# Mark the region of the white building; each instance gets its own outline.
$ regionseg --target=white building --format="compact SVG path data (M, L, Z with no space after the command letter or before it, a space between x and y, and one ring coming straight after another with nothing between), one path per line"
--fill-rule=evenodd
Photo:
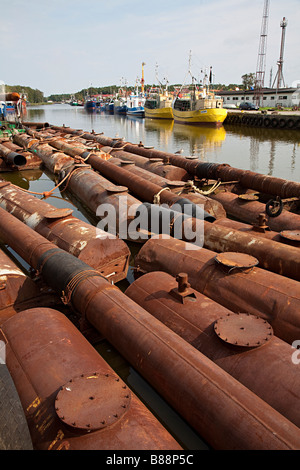
M272 108L280 106L285 107L300 106L300 85L296 88L282 88L277 90L274 88L265 88L263 91L263 99L261 107L272 107ZM231 90L229 91L218 91L217 94L223 98L225 108L226 106L230 107L234 104L237 108L243 102L250 102L256 105L256 98L253 90Z

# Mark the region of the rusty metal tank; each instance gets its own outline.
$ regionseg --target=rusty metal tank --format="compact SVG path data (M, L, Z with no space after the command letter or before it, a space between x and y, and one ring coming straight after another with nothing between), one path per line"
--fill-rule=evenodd
M60 298L50 289L46 286L43 286L34 281L23 272L18 265L14 262L9 254L0 249L0 325L7 319L19 312L27 308L42 306L57 306L60 302Z
M243 195L238 195L230 192L220 191L215 194L211 194L211 198L221 203L225 210L228 216L234 217L247 223L254 224L261 213L265 213L266 205L261 202L247 198ZM285 230L300 230L300 215L291 212L284 209L280 214L275 217L270 217L266 213L267 223L271 230L279 232Z
M72 307L89 321L119 352L166 400L214 449L287 449L298 449L300 445L300 430L292 423L181 338L135 303L116 287L87 265L71 255L59 249L6 212L0 209L0 236L25 259L29 262L34 269L38 269L45 282L56 291L63 293ZM43 380L48 380L43 368ZM47 348L43 348L43 353L48 354ZM27 359L31 361L26 347ZM77 360L77 366L82 367L81 363ZM56 342L55 348L63 342Z
M268 321L274 330L274 334L286 342L291 343L300 337L300 319L299 315L300 303L300 295L299 282L257 267L257 259L247 254L239 253L217 253L203 248L199 249L192 244L170 237L154 236L145 243L135 258L136 274L157 271L163 271L175 276L180 272L188 273L189 282L193 288L232 311L236 313L247 312L260 317Z
M75 256L84 261L100 272L112 282L118 282L126 277L128 269L130 254L129 249L125 242L117 237L74 217L71 210L67 208L63 209L58 209L46 202L25 192L16 186L8 182L0 180L0 206L52 242L61 248L71 253Z
M300 390L300 378L298 369L291 359L291 346L274 335L272 327L267 321L259 317L246 313L234 313L189 286L188 277L185 273L179 273L175 278L165 272L152 272L141 276L128 287L125 294L156 318L191 344L216 364L238 380L296 425L300 428L300 415L299 396L296 390Z
M27 421L33 444L34 450L181 450L180 446L151 413L81 334L62 312L47 308L35 308L26 310L9 319L1 326L0 337L6 347L6 363L18 391Z

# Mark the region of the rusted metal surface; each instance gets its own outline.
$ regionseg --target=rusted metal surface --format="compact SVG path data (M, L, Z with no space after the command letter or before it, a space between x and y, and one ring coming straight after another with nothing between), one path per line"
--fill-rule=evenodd
M94 214L101 219L105 218L105 214L98 211L101 205L109 206L114 208L116 217L116 223L115 228L117 232L112 235L121 234L122 238L130 239L130 233L128 233L128 227L130 223L134 219L136 208L141 204L139 200L129 194L126 186L119 186L114 184L88 167L89 166L79 166L69 170L70 176L67 181L67 189ZM68 173L63 173L62 176L66 176Z
M240 185L246 188L251 188L266 194L269 194L283 198L296 197L300 197L300 183L270 176L246 170L234 168L227 164L202 163L197 160L192 160L169 153L146 148L142 145L135 145L127 142L121 141L114 143L114 147L121 147L125 150L149 158L160 158L169 163L184 169L191 175L201 178L225 181L239 181ZM103 145L110 145L109 139L99 136L93 138L99 143L103 142Z
M240 231L253 234L256 236L269 239L281 243L283 243L298 247L300 246L300 239L298 242L297 236L293 236L293 233L297 234L297 231L289 231L277 232L270 229L266 222L265 214L260 214L262 215L256 223L252 225L226 218L220 218L214 222L214 225L218 225ZM286 234L286 236L283 235Z
M300 421L299 395L294 391L299 389L299 377L298 368L291 362L291 347L285 342L274 336L271 325L265 320L259 317L245 313L234 313L193 289L189 288L189 294L181 301L173 295L173 291L179 286L175 278L166 273L156 271L142 276L130 285L125 294L172 330L179 335L264 400L299 427Z
M58 209L51 205L23 191L15 185L7 183L2 188L0 184L0 206L8 212L12 213L13 215L47 239L87 263L106 277L112 282L118 282L126 277L128 269L130 254L130 250L124 241L111 234L108 234L102 230L72 216L72 210L68 209Z
M189 176L185 170L180 168L173 165L165 164L162 159L154 159L150 160L142 156L137 155L120 149L115 149L112 147L107 146L103 146L102 150L109 153L113 156L123 161L130 161L136 165L136 166L158 175L165 178L169 179L171 181L187 181L189 178Z
M146 408L66 317L58 311L43 308L27 310L5 322L0 331L0 338L6 342L6 354L7 364L18 391L28 424L34 448L38 450L167 450L181 450L180 446Z
M273 328L275 335L289 343L300 338L300 319L299 315L300 301L300 295L299 282L255 266L249 269L232 269L219 263L215 259L217 253L204 248L198 249L186 242L168 237L156 236L147 241L141 249L135 259L135 266L138 272L164 271L174 276L179 272L184 272L188 274L189 282L193 288L232 311L237 312L247 312L267 320Z
M4 251L0 249L0 325L9 318L19 312L27 308L39 306L52 306L57 305L60 301L59 297L48 289L42 290L44 289L27 276L11 259Z
M152 234L165 233L174 237L194 244L216 252L240 252L240 256L246 255L255 257L260 267L278 274L283 275L296 280L300 280L300 263L298 249L299 248L257 236L255 232L250 233L237 230L231 227L230 223L225 226L220 225L215 222L200 221L190 217L177 211L170 210L162 206L144 203L142 207L148 211L149 218L147 222L149 229ZM167 223L168 223L167 231L165 231Z
M94 155L104 160L109 160L109 162L127 170L132 174L136 175L139 179L143 178L150 183L153 183L161 188L168 188L172 191L178 193L183 194L187 199L196 204L201 204L207 212L217 218L227 216L221 204L197 193L192 194L188 192L190 189L190 185L187 187L183 181L172 181L158 174L153 173L147 169L135 165L134 161L132 161L133 164L128 167L130 160L120 159L120 152L116 152L116 157L110 157L114 155L112 147L104 147ZM85 159L87 159L89 155L93 157L93 152L85 145L75 141L71 142L61 138L57 138L48 142L57 149L62 151L73 157L81 156ZM126 159L126 151L121 154L124 155Z
M18 153L7 148L7 147L0 143L0 155L2 159L4 159L7 164L14 167L14 169L26 165L26 158L20 153Z
M211 195L211 198L220 202L228 215L250 224L255 224L260 214L265 212L265 204L258 201L246 200L242 199L237 195L230 192L223 192L219 192ZM300 230L300 215L284 210L276 217L270 217L266 215L267 223L270 229L279 232L283 230Z
M42 167L42 162L40 158L36 155L34 155L30 152L25 150L21 147L15 144L10 141L3 140L2 145L11 151L21 155L26 161L23 166L19 166L16 168L20 171L38 169ZM0 165L0 171L15 171L16 167L12 166L11 164L5 163L5 158Z
M185 205L188 209L188 205L193 210L198 211L204 219L213 221L215 218L200 207L194 204L190 201L167 190L163 190L159 185L145 180L145 179L133 174L129 171L123 168L117 167L108 161L105 161L93 154L90 154L87 162L96 170L106 177L118 184L127 186L129 190L143 201L151 202L156 201L161 204L167 204L170 206L175 205Z
M153 317L106 280L84 263L59 249L26 226L17 234L21 222L0 209L0 236L16 247L19 255L24 256L34 269L39 269L42 277L54 290L67 292L68 285L70 290L69 303L79 312L108 340L195 429L214 449L297 449L300 445L300 430L266 403L164 325ZM80 349L80 360L75 360L76 367L72 368L72 376L78 377L78 367L83 368L84 349ZM61 356L57 346L74 343L70 341L53 341L57 357ZM38 378L39 389L48 379L43 367L42 377ZM36 368L33 360L26 346L26 355L30 367ZM40 392L30 398L29 404L39 396L46 396ZM63 350L64 360L58 363L66 367L66 354ZM36 327L48 334L49 328L40 328L36 322ZM43 347L41 351L49 357L47 348ZM58 330L52 322L46 321L48 325ZM91 370L91 361L88 357L89 373ZM20 233L22 233L22 246L20 246ZM64 385L71 377L67 377L63 382ZM55 368L55 378L59 374ZM93 367L93 373L99 371ZM18 353L18 358L25 355ZM54 396L48 392L47 397Z
M220 252L241 252L257 258L260 267L273 272L299 281L300 279L300 267L299 250L297 247L284 244L258 236L253 231L252 233L236 230L219 225L211 224L204 222L204 247L210 250Z

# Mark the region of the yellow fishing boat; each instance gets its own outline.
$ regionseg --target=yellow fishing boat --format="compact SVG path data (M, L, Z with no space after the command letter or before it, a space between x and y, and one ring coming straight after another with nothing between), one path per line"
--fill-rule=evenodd
M173 112L174 122L185 124L204 125L217 126L215 127L221 126L227 116L227 112L223 107L223 103L222 99L215 97L213 93L206 93L205 88L201 91L194 90L187 94L179 96L174 100L173 107Z
M168 90L168 82L165 78L166 83L167 84L163 85L158 78L158 66L156 63L156 80L159 86L152 86L149 92L144 105L145 115L146 118L165 119L173 120L173 112L172 107L173 95Z
M144 105L145 117L148 118L165 119L169 119L173 120L173 113L172 106L173 96L168 91L162 92L159 88L155 89L152 88L149 93Z
M178 92L172 104L173 112L174 122L183 124L204 125L218 127L222 125L227 115L227 110L223 108L223 101L221 97L217 96L213 92L209 90L209 86L205 83L197 85L194 81L195 80L190 70L190 58L189 63L189 69L188 73L192 76L192 84L187 87L183 85Z

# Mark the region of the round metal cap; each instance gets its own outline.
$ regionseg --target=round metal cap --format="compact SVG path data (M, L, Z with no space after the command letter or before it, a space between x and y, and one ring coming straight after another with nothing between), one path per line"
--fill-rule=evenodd
M294 241L296 241L300 242L300 231L298 230L288 230L280 232L280 235L284 238Z
M48 212L43 216L46 218L54 219L57 218L62 218L70 215L73 213L73 209L63 208L61 209L54 209Z
M265 320L252 314L242 313L237 314L233 313L219 319L215 322L214 327L216 334L225 342L233 345L245 347L258 347L264 344L272 338L273 334L273 330L269 323Z
M94 431L109 426L120 419L126 412L130 404L131 393L129 389L119 377L113 375L96 373L86 374L73 378L61 388L56 397L55 406L56 412L59 418L66 424L74 428L89 431Z
M227 267L232 268L251 268L255 266L259 263L257 259L254 257L250 255L244 253L236 252L222 252L224 253L220 253L215 256L215 260L219 263Z
M246 194L242 194L238 196L239 199L249 201L258 200L259 198L256 194L250 193L244 193Z

